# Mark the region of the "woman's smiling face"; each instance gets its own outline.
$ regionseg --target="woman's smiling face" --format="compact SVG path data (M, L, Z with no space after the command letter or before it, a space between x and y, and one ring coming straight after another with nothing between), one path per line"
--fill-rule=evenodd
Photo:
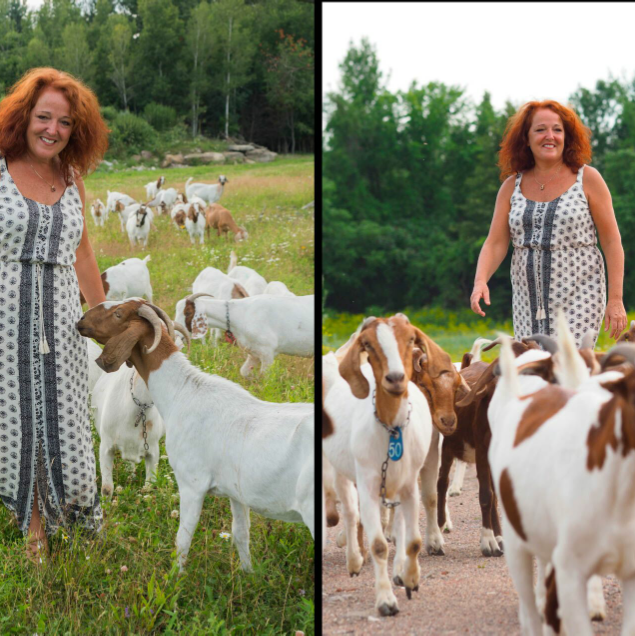
M549 109L540 109L535 112L528 134L528 144L533 154L535 159L550 162L561 158L564 149L565 133L561 118L558 114Z
M67 146L72 130L72 119L70 113L70 104L63 93L53 88L46 88L41 93L30 115L30 119L26 134L28 149L33 158L45 162L50 162Z

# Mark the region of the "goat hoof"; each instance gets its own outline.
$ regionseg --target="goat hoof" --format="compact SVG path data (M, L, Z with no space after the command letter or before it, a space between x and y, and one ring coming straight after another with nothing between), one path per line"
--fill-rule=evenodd
M359 572L351 572L350 575L351 579L354 576L359 576Z
M418 584L412 588L414 590L412 591L418 592L419 590L419 586Z
M388 603L384 603L378 607L378 611L380 615L385 616L389 616L396 615L399 611L398 605L388 605Z
M339 521L339 515L335 514L337 515L327 515L326 522L327 520L327 527L334 527L338 525Z
M410 600L412 599L412 588L410 588L406 586L405 588L407 599Z
M404 585L403 581L400 576L397 575L393 577L393 582L396 586L403 587L404 587Z
M451 531L449 527L447 525L443 530L443 531L445 534L449 534Z
M444 556L445 554L443 548L435 548L431 546L427 546L427 551L428 555L433 556Z

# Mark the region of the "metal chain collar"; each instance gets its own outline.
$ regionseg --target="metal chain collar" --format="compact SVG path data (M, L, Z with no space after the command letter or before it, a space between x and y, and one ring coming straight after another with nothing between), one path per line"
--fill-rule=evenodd
M228 342L233 344L236 340L236 339L232 332L230 328L229 309L229 303L230 302L226 301L226 324L227 322L226 337L225 335L227 342Z
M381 424L386 429L389 434L387 457L382 464L381 471L381 479L380 490L381 502L384 507L391 509L396 507L402 503L398 501L390 502L386 500L386 486L387 470L389 461L390 447L390 438L397 438L399 434L398 428L403 428L409 424L412 408L412 404L408 401L408 412L406 421L402 427L395 426L391 427L385 424L378 416L376 408L376 389L373 390L373 402L374 414L377 422Z
M134 395L133 390L133 381L135 373L134 369L130 379L130 391L133 402L139 407L140 411L134 423L136 428L141 420L143 430L144 446L145 452L149 451L149 446L147 440L146 417L146 410L152 407L155 404L152 402L148 404L141 403Z

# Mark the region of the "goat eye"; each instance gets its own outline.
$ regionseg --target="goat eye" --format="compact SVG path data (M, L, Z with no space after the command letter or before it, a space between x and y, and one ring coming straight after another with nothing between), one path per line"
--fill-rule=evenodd
M116 315L114 316L120 319L122 317L120 311L116 311L114 315Z

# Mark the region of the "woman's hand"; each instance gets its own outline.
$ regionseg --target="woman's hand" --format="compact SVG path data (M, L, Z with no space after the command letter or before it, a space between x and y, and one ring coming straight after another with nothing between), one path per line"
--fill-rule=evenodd
M610 330L610 338L617 339L622 332L627 326L627 318L625 309L622 300L609 300L606 307L604 318L605 332Z
M486 305L490 305L489 290L487 284L483 282L479 283L477 281L474 285L473 291L470 298L471 307L472 311L483 317L487 314L481 309L480 304L481 299L483 299Z

